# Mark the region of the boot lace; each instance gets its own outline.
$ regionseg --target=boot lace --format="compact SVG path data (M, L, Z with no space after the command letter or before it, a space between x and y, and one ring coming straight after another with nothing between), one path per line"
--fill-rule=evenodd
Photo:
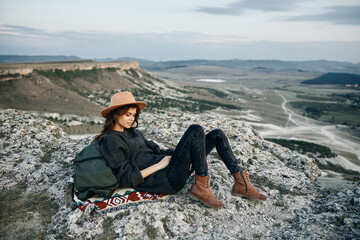
M209 187L210 187L210 175L207 179L206 186Z
M207 179L206 185L207 189L211 195L214 195L213 191L211 187L210 182L211 177L209 176Z
M250 182L248 176L247 172L244 172L245 177L248 182Z

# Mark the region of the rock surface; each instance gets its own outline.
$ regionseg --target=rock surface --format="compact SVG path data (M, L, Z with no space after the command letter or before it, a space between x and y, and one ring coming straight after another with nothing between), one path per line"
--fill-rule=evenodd
M66 135L59 126L50 121L35 116L28 112L9 110L0 110L0 133L1 175L0 182L1 196L9 201L1 203L1 238L11 239L30 238L60 239L64 238L75 239L173 239L255 239L292 239L351 239L360 238L360 185L331 195L315 182L321 173L313 159L306 157L263 139L256 131L246 124L220 115L204 114L193 115L184 113L142 113L140 127L146 137L159 143L163 148L174 147L187 127L193 124L200 124L208 131L220 127L229 138L232 148L240 163L250 174L250 181L269 197L266 202L255 202L233 196L230 192L233 181L231 176L215 152L211 153L208 158L210 173L212 177L211 184L217 197L225 204L222 210L212 210L186 196L189 185L178 194L165 201L137 205L99 217L93 221L88 221L81 211L68 202L67 182L72 173L72 162L75 155L93 139L89 137L74 141ZM44 212L26 205L27 200L54 210L47 222ZM22 202L17 212L22 213L20 218L15 219L5 214L5 209ZM18 191L18 198L11 197L14 191Z

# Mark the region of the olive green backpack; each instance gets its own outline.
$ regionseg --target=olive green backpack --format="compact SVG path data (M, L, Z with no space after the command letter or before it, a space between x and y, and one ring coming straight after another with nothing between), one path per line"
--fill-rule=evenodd
M78 192L78 198L81 200L86 200L92 194L96 194L101 197L109 198L116 187L118 187L118 183L116 178L113 173L112 169L110 167L106 162L101 153L99 142L92 142L87 146L75 157L74 170L74 185Z

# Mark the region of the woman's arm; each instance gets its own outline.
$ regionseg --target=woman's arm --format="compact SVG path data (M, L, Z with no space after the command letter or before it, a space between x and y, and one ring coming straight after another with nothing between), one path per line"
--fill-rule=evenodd
M126 144L124 144L123 140L119 137L115 135L109 135L102 138L101 146L102 154L105 160L108 164L113 170L116 177L119 181L120 187L129 187L134 188L138 185L144 182L144 180L140 171L137 166L131 166L128 161L128 149Z
M171 158L170 156L165 156L161 161L142 170L140 170L140 172L143 178L145 178L154 173L162 169L163 169L168 166L169 163Z
M138 130L136 130L141 136L145 142L148 147L157 155L172 155L172 154L174 151L174 149L161 149L155 142L151 140L147 140L144 136L142 132Z

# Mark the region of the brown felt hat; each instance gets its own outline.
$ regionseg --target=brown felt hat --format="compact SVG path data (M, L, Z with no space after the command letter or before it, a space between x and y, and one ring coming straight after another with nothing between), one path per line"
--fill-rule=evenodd
M131 92L124 91L126 92L120 92L115 94L111 97L110 106L105 109L101 110L101 114L105 119L109 113L113 110L120 107L127 105L131 105L133 104L137 105L140 109L143 109L147 104L147 103L139 101L136 101Z

